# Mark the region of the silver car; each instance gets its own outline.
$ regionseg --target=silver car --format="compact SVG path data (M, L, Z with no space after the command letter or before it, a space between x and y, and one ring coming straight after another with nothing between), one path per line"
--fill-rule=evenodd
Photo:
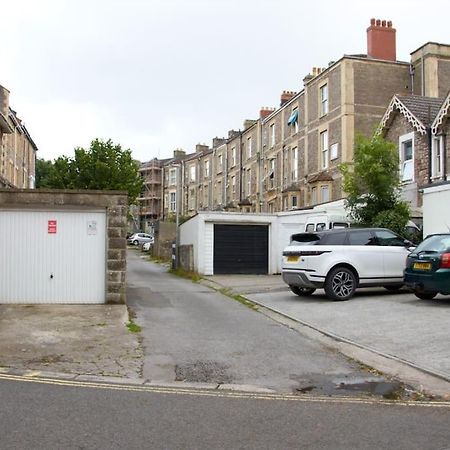
M128 243L137 246L141 245L147 242L153 243L155 238L151 235L146 233L134 233L134 234L130 236L127 240Z

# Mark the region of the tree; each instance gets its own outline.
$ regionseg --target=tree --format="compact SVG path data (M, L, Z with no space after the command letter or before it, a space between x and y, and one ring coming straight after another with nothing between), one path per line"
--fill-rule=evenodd
M109 140L105 142L99 139L91 141L90 149L86 150L80 147L76 148L74 158L63 156L56 159L52 165L49 161L40 160L37 164L36 169L38 182L36 187L47 187L65 189L121 190L127 191L130 204L136 199L142 190L143 183L138 171L139 163L132 159L131 150L123 150L121 146Z
M399 159L395 145L377 135L371 138L359 136L355 140L354 163L342 163L339 168L343 176L343 190L347 193L346 207L351 218L359 225L385 227L404 235L405 227L410 217L409 205L400 199Z

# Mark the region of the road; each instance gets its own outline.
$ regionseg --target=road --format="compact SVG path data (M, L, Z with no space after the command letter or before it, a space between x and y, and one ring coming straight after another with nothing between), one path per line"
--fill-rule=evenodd
M129 251L127 279L128 289L128 304L137 316L135 320L142 328L144 355L143 377L154 383L160 382L164 384L179 381L199 383L214 383L227 386L245 386L249 390L262 389L287 393L314 393L320 395L382 395L401 390L398 382L389 380L378 374L366 370L359 365L301 333L277 322L234 300L205 286L169 274L165 267L152 263L141 258L140 253Z
M325 399L321 401L289 396L270 396L262 394L245 394L190 390L175 390L129 386L108 386L67 382L42 383L38 381L17 381L0 375L0 422L1 448L10 450L47 449L200 449L328 449L332 450L367 449L427 450L448 449L450 440L450 405L438 407L418 404L414 406L371 403L366 401Z

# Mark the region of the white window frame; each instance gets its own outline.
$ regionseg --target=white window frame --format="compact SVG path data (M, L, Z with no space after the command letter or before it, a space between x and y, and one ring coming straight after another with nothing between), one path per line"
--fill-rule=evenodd
M177 184L177 170L176 168L173 168L169 169L169 185L171 185L172 186Z
M329 110L328 105L328 83L325 83L319 87L319 91L320 109L320 116L324 116L324 115L328 114Z
M328 130L323 130L319 135L319 144L321 159L321 169L323 170L328 168L329 166L329 157L328 136Z
M236 177L234 176L231 177L231 182L233 198L236 193Z
M273 147L275 146L276 132L275 127L275 123L272 123L270 126L271 133L270 131L271 139L271 147Z
M275 187L276 181L275 164L275 160L274 158L269 160L269 170L268 174L269 184L269 189L273 189ZM272 177L269 176L273 173Z
M176 192L172 192L169 194L170 196L169 211L172 212L176 212Z
M196 169L195 165L190 165L189 170L189 179L191 182L195 182L196 180Z
M315 186L313 186L311 190L311 203L312 205L317 204L317 187Z
M247 159L250 159L252 156L252 138L250 135L247 140Z
M320 190L321 197L321 201L322 203L331 201L330 200L330 189L328 185L321 185ZM326 196L325 194L326 192Z
M291 161L292 165L291 176L292 181L294 182L298 181L298 147L294 147L292 150Z
M219 153L217 157L218 159L218 172L221 172L223 168L223 156L221 152L220 155Z
M400 181L405 184L414 182L415 150L415 136L414 132L405 134L399 137L399 154L400 168L399 166ZM410 160L405 161L404 154L404 150L405 144L411 140L412 146L412 156ZM404 174L407 170L411 173L411 177L406 177L408 176Z
M234 167L236 164L236 147L232 147L231 152L231 167Z
M443 136L432 136L432 150L431 173L431 177L435 179L443 177L443 164L444 160L443 155Z
M293 108L292 112L293 114L296 110L297 112L297 119L294 123L294 133L298 133L299 129L299 115L298 108L297 106Z
M330 153L330 160L334 160L338 158L339 154L339 144L337 143L333 143L330 147L329 145Z
M210 163L208 158L204 163L204 176L205 178L209 178L210 174Z
M190 189L189 194L189 208L190 210L194 210L195 208L195 191L194 189Z
M247 196L250 196L251 194L251 169L247 169Z

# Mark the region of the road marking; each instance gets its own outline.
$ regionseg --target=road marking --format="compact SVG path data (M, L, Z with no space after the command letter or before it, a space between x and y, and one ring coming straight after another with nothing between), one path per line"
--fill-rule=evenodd
M346 403L379 405L396 406L404 406L450 408L450 401L435 402L429 401L399 401L380 399L366 399L342 396L335 397L306 395L300 396L289 394L256 393L246 392L224 391L194 388L171 387L144 385L134 385L84 381L47 378L36 376L40 372L36 372L26 375L0 374L0 380L35 383L66 387L87 388L115 390L134 392L141 392L182 395L257 400L289 401L323 403Z

